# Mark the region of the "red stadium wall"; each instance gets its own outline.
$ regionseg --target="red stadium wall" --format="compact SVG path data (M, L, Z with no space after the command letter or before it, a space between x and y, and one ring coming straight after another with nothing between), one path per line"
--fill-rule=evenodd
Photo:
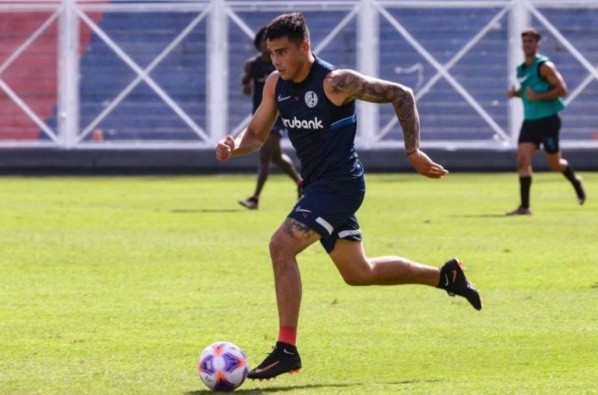
M17 57L4 71L0 72L0 78L22 101L26 103L39 118L45 121L53 115L57 102L58 77L57 73L58 51L58 18ZM0 65L4 64L11 55L28 40L35 31L47 21L51 14L38 12L0 14ZM41 130L28 115L2 90L0 94L0 140L24 140L39 139ZM92 32L88 26L80 23L80 53L83 53L92 36ZM103 14L96 13L87 15L96 23L101 20Z

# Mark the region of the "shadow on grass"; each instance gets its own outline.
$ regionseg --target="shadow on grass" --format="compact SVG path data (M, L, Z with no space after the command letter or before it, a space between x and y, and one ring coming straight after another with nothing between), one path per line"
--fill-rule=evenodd
M169 211L172 213L184 214L195 213L222 213L239 212L244 210L242 209L173 209Z
M263 388L249 389L245 390L241 389L238 389L233 392L236 394L241 394L254 395L263 394L271 392L278 392L300 390L314 389L333 388L342 388L354 386L358 386L360 384L324 384L320 385L316 384L310 385L282 386ZM185 395L193 395L212 394L215 392L211 390L200 390L196 391L186 392Z
M500 214L496 213L498 214L469 214L457 215L453 215L450 217L459 218L505 218L518 217L516 216L506 216L504 213Z
M265 388L247 389L246 390L240 389L235 390L234 393L237 394L256 395L274 392L279 392L301 390L303 390L333 388L339 389L337 388L361 387L363 385L358 383L351 384L313 384L307 385L285 386L278 386ZM442 381L437 379L435 380L408 380L385 383L388 385L400 385L437 382ZM205 389L207 390L201 390L186 392L183 394L188 395L194 395L213 394L214 391Z

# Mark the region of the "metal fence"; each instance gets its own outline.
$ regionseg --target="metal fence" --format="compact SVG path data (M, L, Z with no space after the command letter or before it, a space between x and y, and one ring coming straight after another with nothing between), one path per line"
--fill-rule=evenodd
M427 0L277 1L190 0L186 1L49 0L45 1L4 1L0 3L0 147L37 147L119 149L210 148L226 134L238 131L248 122L251 106L250 99L241 94L240 81L244 61L255 53L252 42L254 32L278 14L295 10L303 11L310 26L313 52L334 64L410 85L416 92L426 146L458 149L476 147L506 149L515 146L522 115L521 102L507 100L505 93L514 78L516 65L523 60L519 32L531 24L544 33L542 52L551 57L567 81L570 92L563 118L563 147L598 147L598 42L598 1L537 0L431 1ZM376 149L402 145L401 131L391 106L358 103L358 147Z

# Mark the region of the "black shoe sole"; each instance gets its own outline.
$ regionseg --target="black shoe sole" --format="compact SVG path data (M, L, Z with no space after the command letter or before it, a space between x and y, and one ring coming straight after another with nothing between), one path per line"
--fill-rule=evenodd
M281 372L271 376L258 376L252 375L254 376L247 375L247 378L251 380L260 380L258 381L266 380L270 380L275 378L283 374L297 374L300 372L301 368L296 368L298 369L294 369L287 371Z

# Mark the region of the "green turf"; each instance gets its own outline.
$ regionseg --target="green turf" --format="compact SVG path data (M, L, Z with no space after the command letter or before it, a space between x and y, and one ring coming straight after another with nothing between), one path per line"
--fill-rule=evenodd
M235 202L253 191L253 175L189 177L92 177L1 178L0 199L0 394L198 394L206 392L196 373L196 359L205 345L218 340L230 340L245 349L252 365L260 362L275 341L277 321L267 243L292 205L295 190L289 180L278 175L268 180L259 211L246 211ZM452 174L442 180L430 180L413 174L369 175L366 201L358 214L368 255L401 255L436 266L455 254L464 260L470 277L480 287L485 305L481 312L474 311L463 298L450 298L440 290L419 286L353 288L345 285L322 249L316 244L299 257L305 289L298 340L304 367L299 375L286 375L270 382L246 382L237 392L249 394L273 393L296 394L472 394L528 394L597 393L598 351L598 173L584 173L589 200L583 207L577 206L572 188L560 174L542 173L535 175L532 192L533 217L503 217L517 205L518 181L514 174Z

